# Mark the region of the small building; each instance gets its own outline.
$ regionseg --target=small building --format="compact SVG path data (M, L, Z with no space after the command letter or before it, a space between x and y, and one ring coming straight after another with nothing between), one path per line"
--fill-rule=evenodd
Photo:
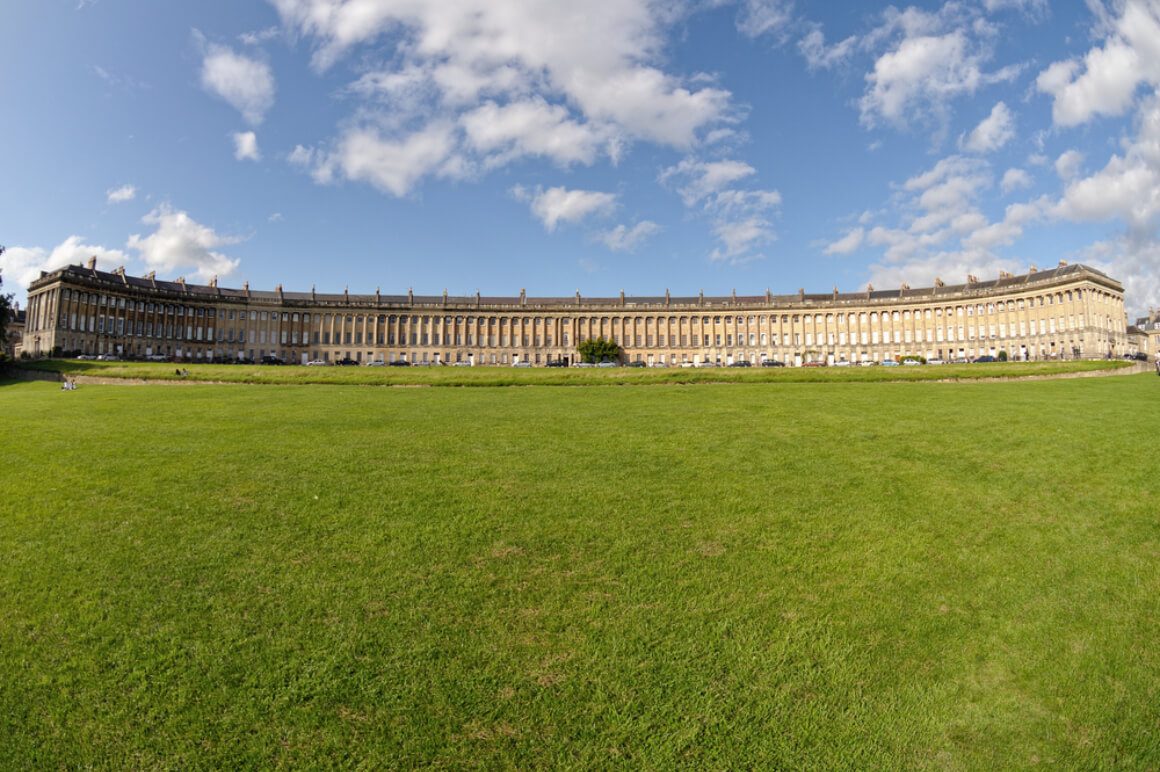
M26 320L26 312L20 308L19 303L13 303L7 326L3 350L5 354L14 359L18 357L23 349L23 342Z

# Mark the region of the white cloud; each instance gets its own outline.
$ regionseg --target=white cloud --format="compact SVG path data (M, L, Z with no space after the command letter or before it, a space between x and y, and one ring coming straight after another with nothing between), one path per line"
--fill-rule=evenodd
M111 188L106 192L107 198L107 204L120 203L132 200L136 196L136 187L128 183L117 188Z
M1079 172L1084 159L1084 154L1074 149L1069 149L1061 154L1056 160L1054 165L1057 173L1061 179L1066 180L1070 179L1076 176Z
M232 137L235 145L235 159L242 160L260 161L261 157L258 147L256 135L253 131L232 133Z
M126 246L139 252L141 258L149 268L169 273L180 271L193 271L193 276L201 280L207 280L214 276L226 276L232 274L240 262L214 250L220 247L240 242L240 238L219 235L211 228L194 221L185 211L177 211L168 206L164 205L142 217L142 223L156 226L156 232L144 237L136 233L129 238Z
M124 252L99 246L82 244L82 236L73 235L50 251L40 247L11 247L0 255L0 275L5 280L4 291L15 293L18 301L23 302L29 284L40 276L41 271L51 271L70 265L86 265L90 257L96 257L98 269L107 271L127 263L127 257Z
M754 174L756 170L748 164L740 161L730 160L711 162L705 162L687 158L676 165L663 170L659 176L659 181L663 183L673 182L685 205L690 207L737 181Z
M202 65L201 79L202 85L207 91L220 97L240 112L245 120L252 125L260 124L274 103L275 83L271 69L265 62L237 53L225 46L209 44Z
M980 55L971 53L969 41L963 32L957 31L940 36L921 36L904 39L896 49L883 54L875 63L874 71L866 76L868 91L860 101L862 123L872 128L881 120L905 126L909 117L929 109L939 110L946 100L957 95L973 93L983 82Z
M746 35L752 37L779 32L792 20L792 0L743 0L742 8L737 20L737 29Z
M268 217L268 222L281 222L284 218L282 214L278 212L275 212Z
M597 238L606 245L610 250L632 252L646 239L662 230L661 226L653 222L645 220L630 228L623 224L617 226L611 230L599 233Z
M589 123L581 124L569 118L567 109L560 105L550 105L540 97L528 100L500 106L490 101L463 116L462 121L467 141L472 148L487 156L485 163L490 166L501 165L516 157L529 156L547 157L563 167L575 163L592 164L602 146L608 146L614 135L612 127Z
M883 123L905 128L911 123L932 124L938 127L937 139L948 121L951 101L960 96L973 94L983 86L1012 80L1023 69L1020 63L991 72L984 68L990 58L998 27L982 17L977 6L948 1L936 12L927 12L912 6L901 12L891 5L882 15L882 22L856 42L859 49L869 51L887 49L876 58L873 70L865 76L867 88L859 103L862 124L872 129Z
M261 30L242 33L237 37L241 42L247 45L258 45L276 37L281 33L277 26L272 26Z
M824 34L821 29L820 25L814 25L806 35L799 41L798 46L799 51L805 58L809 69L830 69L842 63L850 57L855 51L858 41L857 36L851 36L831 46L826 46Z
M313 65L323 71L361 45L375 50L374 59L392 63L368 78L390 84L390 75L407 73L429 93L420 101L429 119L436 116L456 122L460 110L469 110L490 99L500 106L538 96L551 105L565 105L576 112L570 119L579 124L612 125L629 141L648 141L681 148L692 147L703 132L734 119L730 93L693 74L686 78L664 72L664 28L686 12L681 6L661 6L646 0L592 0L583 6L527 0L429 0L409 3L366 0L272 0L286 29L315 43ZM755 12L772 7L767 3L754 3Z
M776 240L776 235L771 226L770 222L763 217L757 215L738 220L722 220L714 223L714 233L723 246L714 249L709 259L714 262L726 261L732 264L740 264L763 258L762 254L754 254L752 250Z
M1036 89L1053 97L1053 119L1056 125L1073 126L1087 122L1097 115L1115 116L1123 114L1131 105L1140 84L1146 83L1155 88L1160 85L1160 6L1153 0L1127 0L1121 4L1122 12L1118 18L1107 20L1104 44L1090 49L1081 61L1073 59L1053 63L1038 75ZM1091 6L1103 14L1103 7Z
M290 163L304 168L309 167L316 181L328 184L339 173L349 180L366 182L379 189L399 197L407 195L418 181L427 174L455 177L464 171L455 153L453 127L445 123L435 123L399 139L388 138L375 126L362 126L349 129L339 138L336 149L326 154L299 146L289 156Z
M1029 188L1032 184L1032 178L1025 170L1016 168L1010 168L1005 173L1000 183L1000 189L1005 195L1018 189Z
M988 153L1000 148L1013 138L1015 133L1013 117L1004 102L1000 101L993 108L989 116L981 122L970 134L961 145L968 151L979 153Z
M866 233L862 227L858 227L853 229L848 230L843 237L836 241L829 244L823 251L826 254L834 254L847 255L851 254L861 247Z
M518 199L529 203L531 211L544 225L547 231L552 232L560 222L576 223L589 216L597 214L606 214L612 211L616 202L616 194L582 190L568 190L561 186L544 190L538 186L533 192L517 185L510 192Z

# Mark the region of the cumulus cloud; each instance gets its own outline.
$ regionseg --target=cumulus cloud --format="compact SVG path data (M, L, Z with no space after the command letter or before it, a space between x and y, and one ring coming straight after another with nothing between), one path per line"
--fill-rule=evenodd
M338 173L350 180L367 182L379 190L401 197L407 195L419 179L429 174L446 177L455 177L465 173L461 159L456 156L453 129L449 123L437 122L398 139L387 135L378 127L372 125L352 127L343 133L332 151L325 153L299 146L288 157L291 163L311 170L315 180L321 183L333 182Z
M1022 65L1013 65L994 71L986 70L997 28L980 16L978 8L949 1L933 13L912 7L900 12L892 6L883 13L882 23L861 38L859 45L866 50L879 50L885 42L886 50L877 57L872 71L865 76L867 88L859 103L862 123L870 129L883 124L906 127L913 122L943 126L947 120L951 101L958 97L973 94L985 85L1012 80L1020 71Z
M806 60L808 68L812 70L821 69L830 69L839 65L848 59L855 51L858 41L857 36L850 36L835 44L827 46L825 42L825 37L820 25L814 24L798 44L799 51Z
M520 200L528 202L532 213L541 221L548 232L553 232L560 222L576 223L592 215L610 213L616 205L616 195L597 191L577 190L569 190L561 186L545 190L537 186L533 191L520 186L516 186L511 189L512 195Z
M237 53L225 46L208 44L202 64L201 81L203 88L222 99L239 111L247 122L253 125L260 124L274 103L275 82L271 69L264 61Z
M1013 116L1003 101L999 101L993 108L989 116L982 121L966 138L962 143L962 147L966 150L977 153L988 153L1000 148L1013 138L1015 133Z
M718 220L712 228L721 245L712 252L709 259L713 262L725 261L731 264L740 264L763 258L763 254L753 252L758 248L776 240L776 235L770 222L764 217L755 215L737 220Z
M539 97L500 106L490 100L461 118L468 144L486 157L485 165L500 165L516 157L531 156L545 157L565 167L574 163L591 164L602 147L615 140L615 130L609 126L590 122L582 123L570 119L566 108L560 105L551 105Z
M116 203L120 203L132 200L136 195L136 187L130 184L126 184L116 188L111 188L106 192L107 198L107 203L111 204Z
M126 263L127 255L119 250L82 243L84 236L72 235L50 251L40 247L11 247L0 255L0 275L5 280L5 291L14 291L20 302L26 295L29 284L39 278L41 271L52 271L70 265L86 265L90 257L96 257L98 270L110 270Z
M687 157L676 165L663 170L657 179L663 184L671 186L680 196L686 207L699 207L713 217L713 230L721 245L710 254L710 261L726 261L732 264L748 262L763 256L750 251L776 239L776 232L764 213L781 205L782 198L778 190L742 189L735 187L736 183L755 174L756 170L747 163L734 160L706 161Z
M738 119L731 95L705 74L675 75L664 70L665 31L689 9L658 5L648 0L591 0L581 9L566 3L546 3L529 0L437 0L408 4L362 0L272 0L285 30L311 44L313 66L322 73L347 56L370 64L345 93L359 101L356 123L374 125L382 142L400 144L421 126L452 126L446 157L462 170L491 169L524 157L543 157L559 165L590 164L605 156L615 164L631 144L644 141L687 150ZM777 2L754 0L745 7L754 32L768 30ZM348 127L341 136L314 148L326 158L336 153L351 131ZM341 163L311 167L322 182L343 174ZM442 165L427 164L413 185L426 175L441 173ZM397 194L397 184L385 188Z
M256 135L252 130L248 132L238 132L231 135L235 145L235 158L238 160L244 160L259 161L261 158L258 147Z
M224 246L237 243L243 239L218 234L211 228L195 221L185 212L163 205L143 217L141 223L156 226L156 230L148 236L132 235L127 242L128 247L137 251L147 267L167 273L190 271L198 280L207 280L214 276L227 276L235 271L240 262L214 250Z
M610 230L599 233L597 238L611 250L616 251L632 252L646 239L662 230L661 226L653 222L646 220L638 223L631 228L623 224L617 226Z
M849 255L858 250L861 246L865 237L865 230L861 227L857 227L849 230L838 240L827 245L823 252L829 254Z
M1081 60L1071 59L1053 63L1039 74L1036 83L1037 90L1051 96L1053 121L1058 126L1075 126L1086 122L1098 115L1112 116L1121 115L1130 108L1140 85L1145 82L1155 89L1160 83L1160 5L1150 0L1128 0L1123 3L1121 14L1107 25L1107 33L1102 44L1089 50Z
M1055 162L1055 168L1057 173L1061 179L1067 180L1072 178L1079 174L1084 158L1084 154L1074 149L1070 149L1062 153Z
M660 182L674 184L685 205L690 207L737 181L754 174L756 170L747 163L734 160L727 160L708 162L687 158L676 165L663 170L658 178Z
M1000 182L1000 188L1003 193L1007 194L1019 189L1027 188L1032 185L1032 178L1024 169L1012 168L1006 171Z

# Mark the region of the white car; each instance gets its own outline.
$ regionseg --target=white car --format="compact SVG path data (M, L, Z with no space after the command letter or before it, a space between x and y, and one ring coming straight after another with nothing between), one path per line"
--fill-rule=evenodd
M939 359L931 359L927 360L927 365L939 365L946 364L945 360Z
M324 360L317 359L306 362L306 366L329 366L330 363Z
M605 361L597 364L596 367L619 367L619 364L616 362Z
M472 363L467 361L458 361L453 364L453 366L458 367L468 367L472 366Z
M839 360L833 365L836 367L850 367L853 363L848 360Z
M381 367L386 366L386 362L382 360L372 360L366 362L364 366L373 367Z
M513 362L512 367L529 368L533 366L531 361L525 360Z

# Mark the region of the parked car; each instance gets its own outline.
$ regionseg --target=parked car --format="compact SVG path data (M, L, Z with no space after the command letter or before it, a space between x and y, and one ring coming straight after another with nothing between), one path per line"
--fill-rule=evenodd
M399 367L403 367L410 366L410 362L404 359L395 360L388 363L389 366Z
M988 363L997 361L995 357L987 355L978 357L974 360L974 363Z
M280 358L270 355L261 357L261 365L282 365L285 363Z
M939 359L931 359L927 360L927 365L939 365L946 364L945 360Z
M610 361L602 361L595 366L600 367L620 367L619 363Z
M625 364L626 367L641 368L647 366L645 362L641 361L632 361Z
M735 367L746 368L751 367L751 363L745 360L739 360L730 364L729 367Z
M800 366L805 367L823 367L827 366L825 362L815 361L805 362Z
M520 360L512 363L512 367L525 368L530 368L533 366L531 361L527 360Z
M881 365L884 366L899 366L899 363L897 361L886 359L888 360L882 360Z
M706 360L696 364L696 367L703 368L714 368L718 366L716 362Z
M114 354L101 354L96 357L97 360L102 361L121 361L120 357Z
M583 368L588 368L597 366L593 363L589 362L578 362L574 364L574 367Z
M386 366L386 362L382 360L370 360L365 363L365 366L374 367L379 367Z
M453 366L458 367L469 367L473 364L469 361L458 361L453 364Z
M651 364L650 367L661 368L666 368L670 365L663 361L658 361Z
M785 363L781 361L769 359L767 359L761 362L761 367L785 367Z
M317 359L306 362L306 366L329 366L329 362L321 359Z
M553 368L566 367L567 365L567 361L563 359L557 359L555 360L549 360L545 363L545 367Z
M920 365L923 363L919 360L911 359L907 359L902 362L903 365L908 366Z
M341 359L336 361L334 365L341 366L357 366L358 362L348 357L345 357Z
M852 361L846 360L839 360L833 365L836 367L849 367L853 365Z

